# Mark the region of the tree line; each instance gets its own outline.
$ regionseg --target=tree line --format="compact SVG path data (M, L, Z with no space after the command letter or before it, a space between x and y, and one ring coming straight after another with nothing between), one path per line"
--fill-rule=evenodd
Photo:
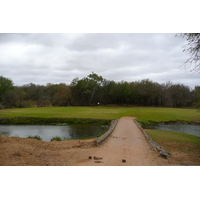
M93 72L87 76L81 79L77 78L73 79L70 85L63 83L58 84L48 83L45 85L40 85L31 83L21 86L14 86L13 81L7 77L0 76L0 108L7 108L16 107L20 108L29 107L62 106L88 106L105 105L136 106L170 107L180 108L185 107L200 107L200 86L196 86L194 90L183 84L173 84L171 81L161 84L148 79L144 79L139 81L128 82L124 81L116 82L112 80L108 80Z

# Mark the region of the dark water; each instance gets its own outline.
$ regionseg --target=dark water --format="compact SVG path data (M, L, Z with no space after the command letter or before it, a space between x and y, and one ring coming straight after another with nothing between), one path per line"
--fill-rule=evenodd
M184 124L165 124L161 125L157 125L153 127L154 129L168 131L172 131L184 133L197 136L200 137L200 125L196 125Z
M77 125L56 126L50 125L0 125L0 135L6 135L10 137L15 136L26 138L29 136L34 136L36 135L41 137L43 141L51 141L52 138L57 136L63 139L63 140L72 139L77 139L82 137L86 137L95 136L104 132L108 129L108 126L93 125L83 124L79 124Z

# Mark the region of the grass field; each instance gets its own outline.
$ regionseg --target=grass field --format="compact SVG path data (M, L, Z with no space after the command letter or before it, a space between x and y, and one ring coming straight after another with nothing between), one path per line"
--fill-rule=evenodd
M187 153L191 154L195 154L199 155L200 149L200 139L196 136L191 135L183 133L181 133L170 131L157 130L149 129L144 130L148 133L153 140L165 148L170 153L174 151L184 152Z
M118 119L124 116L130 116L134 117L141 122L156 121L154 122L167 121L195 121L200 122L200 113L195 109L168 108L143 107L40 107L38 108L28 108L12 109L8 109L0 110L0 117L15 117L19 116L24 117L58 117L81 118L85 118L108 119Z

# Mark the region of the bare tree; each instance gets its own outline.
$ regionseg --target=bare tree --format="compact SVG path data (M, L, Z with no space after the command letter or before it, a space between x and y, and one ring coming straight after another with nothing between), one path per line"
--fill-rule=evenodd
M184 49L183 52L188 52L190 57L184 62L183 67L184 65L186 69L190 69L191 72L196 72L200 73L200 33L178 33L180 34L176 34L176 36L182 38L186 38L187 42L187 44L182 48Z

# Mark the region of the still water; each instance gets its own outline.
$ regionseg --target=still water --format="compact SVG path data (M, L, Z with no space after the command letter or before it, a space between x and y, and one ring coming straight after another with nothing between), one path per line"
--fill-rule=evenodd
M167 131L171 131L184 133L197 136L200 137L200 125L196 125L184 124L165 124L161 125L158 125L153 127L154 129Z
M41 137L43 141L51 141L52 138L57 136L61 138L62 140L73 139L77 139L82 137L86 137L95 136L104 132L108 129L108 126L92 125L84 124L80 124L74 125L75 124L71 125L60 126L46 125L0 125L0 135L6 135L10 137L15 136L19 137L26 138L29 136L34 136L36 135Z

